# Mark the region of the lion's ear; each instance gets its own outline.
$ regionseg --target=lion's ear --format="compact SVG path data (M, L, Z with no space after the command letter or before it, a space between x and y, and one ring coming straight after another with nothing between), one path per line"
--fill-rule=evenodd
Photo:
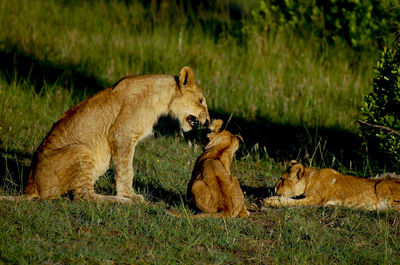
M213 134L214 133L219 132L222 126L223 122L222 120L218 119L217 120L213 120L209 126L209 128Z
M298 161L296 160L291 160L289 163L289 167L293 167L294 165L298 164Z
M290 170L292 176L295 175L297 179L299 179L303 177L305 172L305 169L303 165L299 163L297 163L291 167Z
M180 86L181 88L187 86L191 86L195 84L194 75L193 70L188 66L184 66L180 71L179 80Z

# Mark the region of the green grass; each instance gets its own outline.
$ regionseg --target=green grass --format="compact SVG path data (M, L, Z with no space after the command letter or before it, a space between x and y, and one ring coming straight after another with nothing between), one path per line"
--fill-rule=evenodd
M352 264L397 264L399 259L399 248L398 225L400 218L398 214L353 211L339 208L308 208L272 210L262 213L257 213L246 219L218 220L214 219L196 220L188 218L175 218L166 214L164 205L158 204L147 206L98 205L91 203L58 200L51 202L46 201L17 204L0 202L1 207L0 228L2 232L0 248L2 262L21 264L44 263L48 262L104 264L123 263L154 263L158 264L175 263L193 264L280 263L314 263L325 264L329 263Z
M171 1L164 1L159 5L154 1L99 1L17 1L0 2L0 65L0 194L17 194L22 192L22 179L28 172L31 155L63 112L89 95L112 84L124 75L162 73L177 74L182 66L189 65L194 69L196 78L205 92L213 117L223 117L226 123L233 113L227 129L241 133L245 141L232 165L232 172L240 181L249 204L255 201L273 185L285 168L288 160L296 158L309 165L333 167L344 173L367 176L377 171L362 159L357 132L357 122L363 97L369 91L375 54L355 51L338 44L326 46L316 38L302 38L291 32L273 29L270 33L241 32L242 27L251 22L250 10L258 5L257 1L217 1L213 4L202 2L200 7L183 7ZM247 219L226 220L179 218L168 216L166 209L192 214L184 202L186 187L196 158L201 152L201 145L191 145L183 138L176 135L162 136L146 139L137 146L134 162L134 187L150 204L131 206L72 202L67 199L15 203L0 201L0 263L19 264L52 263L95 264L154 263L218 264L237 263L347 264L362 263L397 264L400 259L399 212L370 212L341 208L310 208L270 209L265 212L255 212ZM110 170L96 185L97 192L104 194L115 194L114 171ZM234 18L234 10L240 10L241 19Z

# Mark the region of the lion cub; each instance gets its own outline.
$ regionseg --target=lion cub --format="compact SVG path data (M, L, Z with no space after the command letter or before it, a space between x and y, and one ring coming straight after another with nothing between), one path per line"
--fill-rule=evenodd
M280 197L276 196L265 199L263 203L263 207L272 206L278 207L283 206L338 205L362 208L369 210L379 210L391 208L396 210L400 210L400 179L372 179L360 178L348 175L344 175L332 169L327 168L323 169L307 168L293 159L289 164L289 168L287 170L278 181L275 187L275 191ZM300 199L295 199L292 197L300 197L305 197Z
M247 217L249 214L245 205L244 196L237 179L231 175L230 168L233 156L239 146L239 141L238 137L225 130L220 131L222 124L222 120L216 120L211 123L210 128L212 132L207 135L210 141L206 145L202 154L197 158L188 187L188 197L192 199L196 207L203 212L196 216L200 217Z

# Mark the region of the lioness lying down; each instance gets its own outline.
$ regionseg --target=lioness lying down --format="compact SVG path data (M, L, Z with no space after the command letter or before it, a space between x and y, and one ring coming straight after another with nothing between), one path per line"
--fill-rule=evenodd
M276 207L285 206L336 205L348 206L362 208L370 210L392 208L400 211L400 179L372 179L360 178L348 175L344 175L332 169L324 169L306 168L301 164L294 160L289 163L289 167L276 184L275 191L279 196L267 198L263 202L264 207L272 206ZM304 198L298 199L292 198L301 196Z
M0 199L30 199L36 197L47 199L52 199L73 190L74 197L88 200L121 202L130 203L137 199L142 199L142 196L135 194L132 187L133 177L132 162L136 145L143 138L151 133L154 125L160 116L169 114L178 119L183 130L187 131L200 124L208 123L210 119L206 102L202 91L195 82L193 72L190 67L182 67L179 76L161 75L136 76L123 78L113 86L103 90L73 107L61 116L39 147L34 155L31 165L31 169L27 185L24 190L24 196L0 196ZM94 185L98 178L108 170L111 159L115 166L116 173L115 177L117 196L106 196L95 193Z
M222 124L222 120L214 120L210 126L212 132L207 135L210 141L206 145L202 154L197 158L188 187L188 197L192 199L196 207L203 212L196 217L247 217L249 214L245 205L244 196L237 179L231 175L230 168L233 156L239 146L239 141L238 137L225 130L220 131Z

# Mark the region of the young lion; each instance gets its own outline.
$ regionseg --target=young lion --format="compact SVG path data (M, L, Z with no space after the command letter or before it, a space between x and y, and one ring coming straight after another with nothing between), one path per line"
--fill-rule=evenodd
M212 132L208 134L209 141L204 148L202 155L197 158L188 187L188 195L194 202L197 208L204 213L195 216L199 217L247 217L249 214L245 205L243 193L236 178L230 175L230 168L233 156L239 146L239 141L238 137L225 130L220 131L222 124L222 120L214 120L210 126Z
M372 179L360 178L348 175L343 175L332 169L324 169L306 168L301 164L294 160L289 163L289 168L282 176L275 186L276 193L281 197L276 196L265 199L263 203L263 207L272 206L278 207L283 206L339 205L362 208L370 210L379 210L391 208L396 210L400 210L400 179ZM305 197L300 199L291 198L300 196Z
M181 69L179 77L167 75L154 75L126 77L117 82L114 86L103 90L80 103L63 114L55 124L34 155L31 166L30 175L23 195L20 199L30 199L36 197L47 199L55 198L70 191L74 191L74 198L80 198L88 200L122 202L130 203L137 199L142 200L142 196L135 194L132 187L133 175L132 162L136 145L143 138L151 133L153 126L161 115L169 114L178 119L183 131L187 131L200 124L208 123L210 118L205 98L201 90L195 81L192 69L186 66ZM105 173L109 166L112 159L116 170L116 184L117 196L105 196L95 193L94 185L98 178ZM1 199L12 199L12 196L2 196Z

